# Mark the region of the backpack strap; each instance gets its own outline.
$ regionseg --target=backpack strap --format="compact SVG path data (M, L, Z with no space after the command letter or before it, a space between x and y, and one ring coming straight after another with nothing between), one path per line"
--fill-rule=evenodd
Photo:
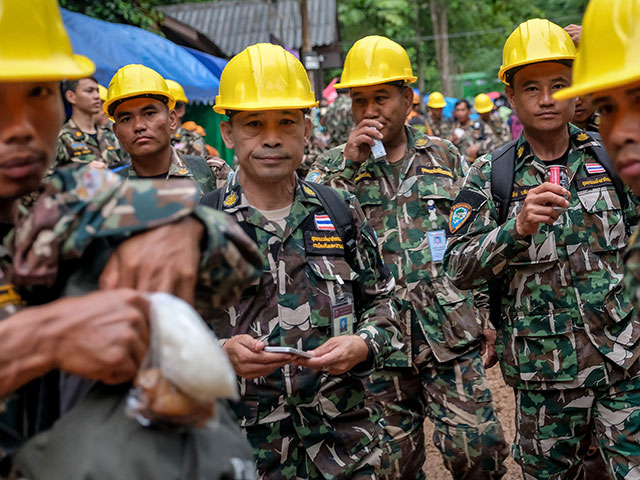
M349 209L343 197L334 189L326 185L301 181L301 183L311 189L317 196L342 239L345 246L345 256L348 263L352 266L356 256L357 246L355 230L353 218Z
M498 210L498 224L502 225L506 220L513 190L513 185L515 174L515 156L517 140L513 140L497 149L492 153L491 184L491 191L494 202Z
M181 155L181 159L184 161L191 172L195 180L204 187L203 191L209 191L212 185L215 189L216 179L211 169L203 157L192 155Z

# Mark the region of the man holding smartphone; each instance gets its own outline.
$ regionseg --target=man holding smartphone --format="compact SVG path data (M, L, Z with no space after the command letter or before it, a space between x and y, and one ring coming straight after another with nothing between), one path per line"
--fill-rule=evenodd
M313 127L305 112L317 104L303 65L282 47L260 43L249 47L234 57L223 70L215 110L230 117L220 125L225 144L236 151L240 169L225 188L207 194L201 202L232 215L257 244L263 256L263 271L259 283L247 290L240 301L227 311L212 310L203 291L195 303L221 340L239 378L241 398L234 409L256 455L258 471L263 479L376 479L381 459L379 411L373 402L368 402L361 378L386 362L403 361L394 295L394 281L380 256L376 237L354 197L348 193L302 182L295 176ZM306 351L312 358L296 354L269 352L266 346Z

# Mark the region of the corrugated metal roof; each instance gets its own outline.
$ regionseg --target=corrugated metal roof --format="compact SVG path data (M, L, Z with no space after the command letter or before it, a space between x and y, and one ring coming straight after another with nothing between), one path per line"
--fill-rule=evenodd
M202 32L226 54L231 57L250 45L260 42L269 42L271 33L285 45L297 49L302 47L299 7L297 0L275 0L269 3L263 0L239 0L233 1L180 4L157 7L164 13ZM308 0L309 17L313 47L329 45L337 40L336 23L336 0Z

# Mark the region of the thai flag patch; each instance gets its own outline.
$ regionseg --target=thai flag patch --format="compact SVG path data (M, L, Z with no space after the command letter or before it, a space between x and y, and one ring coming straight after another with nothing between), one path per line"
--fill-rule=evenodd
M316 228L320 231L335 231L336 229L328 215L317 215L317 213L314 217Z
M586 163L585 166L586 169L588 174L590 175L606 173L606 171L604 167L600 164L596 163Z

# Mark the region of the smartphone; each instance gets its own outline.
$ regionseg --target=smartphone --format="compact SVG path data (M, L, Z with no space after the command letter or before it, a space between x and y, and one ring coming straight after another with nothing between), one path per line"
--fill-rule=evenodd
M270 346L266 346L264 349L265 352L276 353L283 353L296 355L301 356L307 358L313 358L315 357L311 354L302 350L297 349L292 347Z

